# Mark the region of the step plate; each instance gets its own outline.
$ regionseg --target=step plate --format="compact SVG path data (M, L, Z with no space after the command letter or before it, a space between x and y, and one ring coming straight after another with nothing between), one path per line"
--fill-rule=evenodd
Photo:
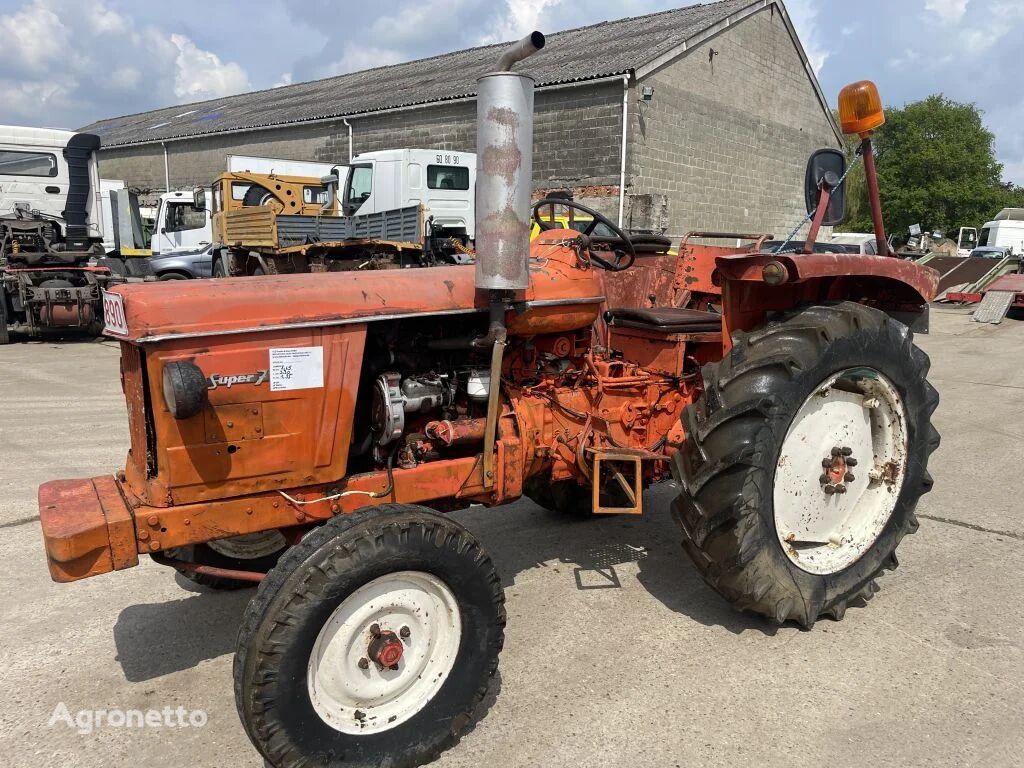
M973 320L976 322L996 324L1000 323L1006 315L1015 298L1015 293L1011 291L988 291L980 304L973 314Z

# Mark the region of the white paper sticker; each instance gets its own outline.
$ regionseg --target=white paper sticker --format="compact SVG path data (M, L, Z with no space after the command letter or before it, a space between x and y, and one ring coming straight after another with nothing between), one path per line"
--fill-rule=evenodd
M297 390L323 387L323 346L314 347L286 348L273 348L269 349L270 385L271 391Z

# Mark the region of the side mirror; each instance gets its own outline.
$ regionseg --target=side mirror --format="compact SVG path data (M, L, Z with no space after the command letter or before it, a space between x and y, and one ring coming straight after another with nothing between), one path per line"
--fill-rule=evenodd
M820 196L820 185L823 180L830 186L830 199L822 222L822 226L834 226L842 223L845 218L845 185L836 188L846 169L846 158L841 150L830 148L823 148L813 153L809 158L805 176L805 193L806 209L809 214L816 209Z
M198 210L207 210L206 199L206 190L202 187L196 187L193 191L193 207Z
M325 188L327 193L327 197L324 203L321 207L321 210L332 210L335 206L335 199L336 193L339 183L339 176L335 173L320 177L320 182Z

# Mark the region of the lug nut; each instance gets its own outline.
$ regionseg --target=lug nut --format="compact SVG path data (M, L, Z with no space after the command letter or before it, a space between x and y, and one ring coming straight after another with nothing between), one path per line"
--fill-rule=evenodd
M849 447L844 446L841 450L842 455L845 457L852 455L852 449Z
M382 634L379 626L376 622L369 627L370 634L374 637L378 637Z
M844 484L840 484L835 487L836 493L843 494L847 492L847 487Z
M848 467L856 467L858 462L856 458L850 457L846 459L846 463Z
M842 454L843 450L840 446L834 446L831 450L831 455L834 457L838 456Z
M819 483L823 485L827 483L828 483L829 478L827 474L822 474L819 478Z
M833 461L829 458L825 458L823 459L822 460L822 467L825 468L830 468Z
M846 472L844 476L845 483L846 482L852 482L856 479L855 478L854 474L851 472Z
M411 633L409 626L403 626L400 630L399 634L403 638L408 638Z
M364 657L359 659L358 664L359 668L364 670L368 669L369 663L368 659Z
M824 487L824 491L826 495L831 495L836 493L836 487L830 484Z

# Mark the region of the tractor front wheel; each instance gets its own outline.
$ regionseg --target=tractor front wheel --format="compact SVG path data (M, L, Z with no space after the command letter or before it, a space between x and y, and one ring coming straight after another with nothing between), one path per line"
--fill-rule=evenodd
M473 717L491 682L503 642L505 617L501 583L490 558L474 537L458 523L421 506L386 504L332 519L288 551L260 586L243 619L234 666L236 703L246 732L269 765L279 768L386 765L398 768L422 765L456 742Z
M939 401L936 391L926 380L930 360L913 342L911 330L882 312L849 301L801 309L750 333L735 333L732 351L720 362L703 367L705 395L682 414L688 441L673 460L673 473L683 492L672 507L685 535L684 547L706 582L737 608L760 613L780 623L790 619L808 627L824 615L840 620L851 600L870 597L877 589L874 578L897 565L895 551L901 539L919 527L914 512L920 496L932 488L926 462L940 440L929 420Z

